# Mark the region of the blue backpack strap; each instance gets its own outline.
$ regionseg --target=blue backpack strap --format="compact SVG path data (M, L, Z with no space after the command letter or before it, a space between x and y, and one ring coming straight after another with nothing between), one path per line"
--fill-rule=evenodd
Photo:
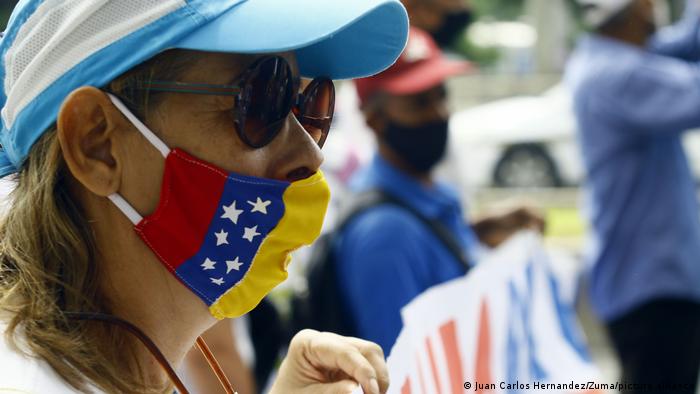
M436 219L428 218L417 210L389 193L380 189L374 189L358 194L345 212L341 214L341 218L337 230L333 233L337 235L342 232L349 222L363 212L373 207L384 204L392 204L407 212L420 221L424 225L437 237L460 264L466 273L471 269L472 265L461 244L453 233L443 223Z

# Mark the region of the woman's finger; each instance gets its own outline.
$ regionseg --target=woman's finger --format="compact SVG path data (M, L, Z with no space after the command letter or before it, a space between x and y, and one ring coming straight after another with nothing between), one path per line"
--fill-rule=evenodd
M364 355L354 346L348 342L345 338L335 334L329 333L322 333L318 335L305 334L303 330L300 334L307 336L305 353L311 363L317 367L332 371L336 370L340 370L359 383L367 394L381 394L377 374L374 367Z
M351 337L343 337L343 339L357 348L364 357L368 360L375 370L380 390L382 393L387 391L389 386L389 374L385 359L384 353L381 347L375 343L357 338Z
M333 393L352 394L358 387L358 383L352 380L340 380L342 381L335 382L331 384L324 385L323 390L324 393Z

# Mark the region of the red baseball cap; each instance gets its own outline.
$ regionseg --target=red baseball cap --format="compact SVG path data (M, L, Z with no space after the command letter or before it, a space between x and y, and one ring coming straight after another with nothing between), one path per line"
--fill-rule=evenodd
M409 95L427 90L443 82L449 77L467 72L474 67L467 61L448 60L428 33L416 27L411 27L407 46L395 64L386 70L374 76L354 80L361 106L365 103L368 98L379 92L385 92L396 95Z

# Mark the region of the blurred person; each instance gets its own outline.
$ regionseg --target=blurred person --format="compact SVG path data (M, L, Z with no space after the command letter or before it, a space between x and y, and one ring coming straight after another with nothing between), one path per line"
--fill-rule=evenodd
M337 99L336 118L333 126L336 138L329 142L327 159L324 163L323 169L334 188L328 220L324 227L327 231L334 229L337 215L335 207L345 199L347 182L360 166L368 163L374 150L372 133L365 124L363 114L358 110L356 89L352 83L344 83L339 86ZM474 12L470 0L401 0L407 10L412 26L416 27L428 32L441 48L446 48L455 42L458 38L474 20Z
M401 0L406 8L410 18L412 26L417 27L429 33L440 47L446 47L452 44L474 19L471 3L469 0Z
M579 0L585 20L592 29L578 44L567 66L565 81L572 89L581 145L588 175L587 192L593 235L589 257L591 265L590 292L593 309L607 326L621 362L623 381L631 383L657 383L685 385L681 392L694 393L700 367L700 225L696 184L691 173L681 140L683 131L700 127L700 19L697 14L690 14L678 24L656 33L653 0ZM661 388L656 392L670 392L675 390Z
M360 194L375 190L382 191L429 220L436 221L449 233L468 261L473 262L477 259L480 239L493 248L517 230L526 227L543 228L541 219L528 210L520 209L476 224L477 232L464 221L462 209L456 194L449 186L434 179L431 171L444 155L447 143L448 121L446 78L467 71L469 63L447 60L428 33L412 27L406 49L395 65L377 76L356 80L356 86L367 125L372 129L377 141L377 150L371 163L354 177L351 183L354 192ZM418 295L432 286L464 275L466 268L429 226L406 208L393 203L383 203L365 210L350 219L341 230L334 246L340 295L349 311L350 319L358 336L376 342L388 353L402 327L400 309Z
M374 150L372 133L365 124L363 116L357 105L358 99L353 83L342 83L339 87L337 96L336 117L333 125L335 138L329 142L327 149L329 153L322 168L332 186L333 193L327 221L324 225L324 231L334 230L338 214L337 207L341 206L347 195L347 184L352 175L363 165L368 163ZM428 31L439 46L444 48L452 45L472 22L474 18L470 0L401 0L408 12L412 26Z
M137 393L187 391L174 373L195 341L213 363L200 336L218 320L244 315L286 276L290 250L312 242L319 234L329 196L328 186L318 169L333 113L334 79L371 75L391 65L405 45L408 23L404 8L397 0L321 1L144 0L99 2L84 0L65 2L26 0L17 5L0 45L2 123L0 159L0 176L14 175L17 183L0 229L0 391L59 394L76 392ZM363 340L307 330L294 336L270 393L349 393L360 384L366 393L387 391L387 372L380 347ZM300 93L299 77L314 78L310 85Z

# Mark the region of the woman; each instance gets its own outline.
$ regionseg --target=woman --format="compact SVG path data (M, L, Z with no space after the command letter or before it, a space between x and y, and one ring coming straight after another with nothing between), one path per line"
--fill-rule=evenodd
M1 43L3 86L1 175L18 174L11 206L1 225L0 307L5 341L0 341L0 389L37 393L92 392L136 393L172 391L168 375L181 390L178 379L165 371L178 365L199 336L219 319L243 315L285 277L290 251L312 241L318 234L328 199L328 188L319 170L321 150L332 120L334 89L329 79L358 77L377 72L391 64L402 50L407 36L407 17L397 0L358 0L329 2L325 0L99 0L26 0L17 5ZM279 393L349 392L359 383L367 393L385 391L388 383L381 350L366 341L304 330L295 337L272 390ZM316 78L298 95L301 77Z

